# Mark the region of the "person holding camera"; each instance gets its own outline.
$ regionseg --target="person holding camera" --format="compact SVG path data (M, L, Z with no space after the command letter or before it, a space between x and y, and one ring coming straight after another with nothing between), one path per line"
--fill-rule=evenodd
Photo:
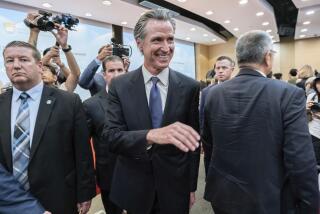
M307 103L306 107L309 121L309 131L311 135L315 153L316 154L317 164L320 165L320 98L320 75L318 75L314 80L313 86L314 92L308 95L307 99Z
M56 45L51 48L42 58L43 64L51 64L55 67L60 68L56 72L58 75L60 70L66 78L65 83L59 88L67 91L72 92L74 91L77 85L80 74L80 69L72 52L72 49L70 45L68 45L68 29L57 23L54 23L54 28L58 32L50 31L56 38ZM38 37L40 30L37 26L37 21L42 15L38 13L29 13L25 21L31 23L32 25L29 24L30 28L30 33L28 43L36 47L37 43ZM60 46L66 57L69 68L65 66L62 62L60 58Z
M112 55L113 55L112 47L111 43L103 46L99 49L97 57L90 62L90 63L82 73L79 80L79 84L82 88L87 89L89 90L91 95L93 96L94 95L100 91L106 88L106 83L104 78L103 71L97 73L98 68L99 68L102 63L103 60ZM129 58L126 56L122 55L122 59L124 64L124 68L127 72L130 64Z

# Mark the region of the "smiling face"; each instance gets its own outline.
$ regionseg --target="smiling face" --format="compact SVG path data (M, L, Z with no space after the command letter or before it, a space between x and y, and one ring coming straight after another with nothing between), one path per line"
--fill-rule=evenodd
M4 56L4 63L6 71L8 77L12 83L17 89L25 91L30 89L36 85L41 82L42 65L41 62L36 60L33 55L33 50L29 48L25 47L18 47L12 46L14 47L9 47L5 49L3 56Z
M168 67L174 53L175 44L174 43L174 31L173 27L169 21L164 21L152 19L147 22L145 29L145 35L144 39L137 39L137 43L138 47L144 56L144 65L148 71L155 75L159 73L164 69Z

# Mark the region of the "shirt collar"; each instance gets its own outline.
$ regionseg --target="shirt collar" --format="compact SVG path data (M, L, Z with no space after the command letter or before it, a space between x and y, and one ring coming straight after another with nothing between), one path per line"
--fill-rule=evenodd
M266 78L267 77L266 74L258 70L254 69L256 71L262 75L262 76Z
M39 99L42 93L43 87L43 83L41 80L41 82L32 88L26 91L25 92L29 95L32 100L35 100ZM16 101L18 100L20 96L23 91L18 90L18 89L13 86L13 100Z
M142 66L142 70L144 81L144 83L147 84L150 80L150 78L154 76L158 77L160 81L164 86L168 86L169 74L169 69L168 67L163 70L157 75L153 75L146 69L144 65Z

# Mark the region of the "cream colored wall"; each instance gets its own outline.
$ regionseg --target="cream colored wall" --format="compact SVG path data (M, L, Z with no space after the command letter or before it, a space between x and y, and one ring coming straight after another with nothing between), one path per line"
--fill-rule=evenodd
M288 73L291 68L295 68L299 69L305 64L309 64L315 69L320 70L320 38L316 38L312 39L296 40L288 39L281 39L281 43L275 43L273 48L277 51L274 58L273 73L283 73L283 79L288 80ZM236 38L233 38L223 44L213 45L212 46L196 45L197 80L204 80L205 76L207 70L212 67L215 62L217 57L224 55L228 56L232 58L236 61L235 50L235 46ZM233 74L234 76L238 70L237 68ZM200 57L198 56L198 50L200 53ZM207 56L205 55L207 52Z

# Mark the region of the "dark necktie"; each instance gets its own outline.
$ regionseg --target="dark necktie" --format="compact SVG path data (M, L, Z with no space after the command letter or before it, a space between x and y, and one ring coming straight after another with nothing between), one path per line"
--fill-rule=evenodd
M151 112L152 124L153 128L157 128L161 127L162 119L162 104L160 92L158 87L157 86L158 81L159 83L159 78L157 77L151 77L152 85L153 83L150 93L149 104L150 114Z
M29 190L30 188L28 180L28 168L30 153L30 116L28 103L27 101L29 97L28 93L23 92L20 96L21 102L16 119L14 128L13 151L13 173L14 177L18 180L25 190Z

